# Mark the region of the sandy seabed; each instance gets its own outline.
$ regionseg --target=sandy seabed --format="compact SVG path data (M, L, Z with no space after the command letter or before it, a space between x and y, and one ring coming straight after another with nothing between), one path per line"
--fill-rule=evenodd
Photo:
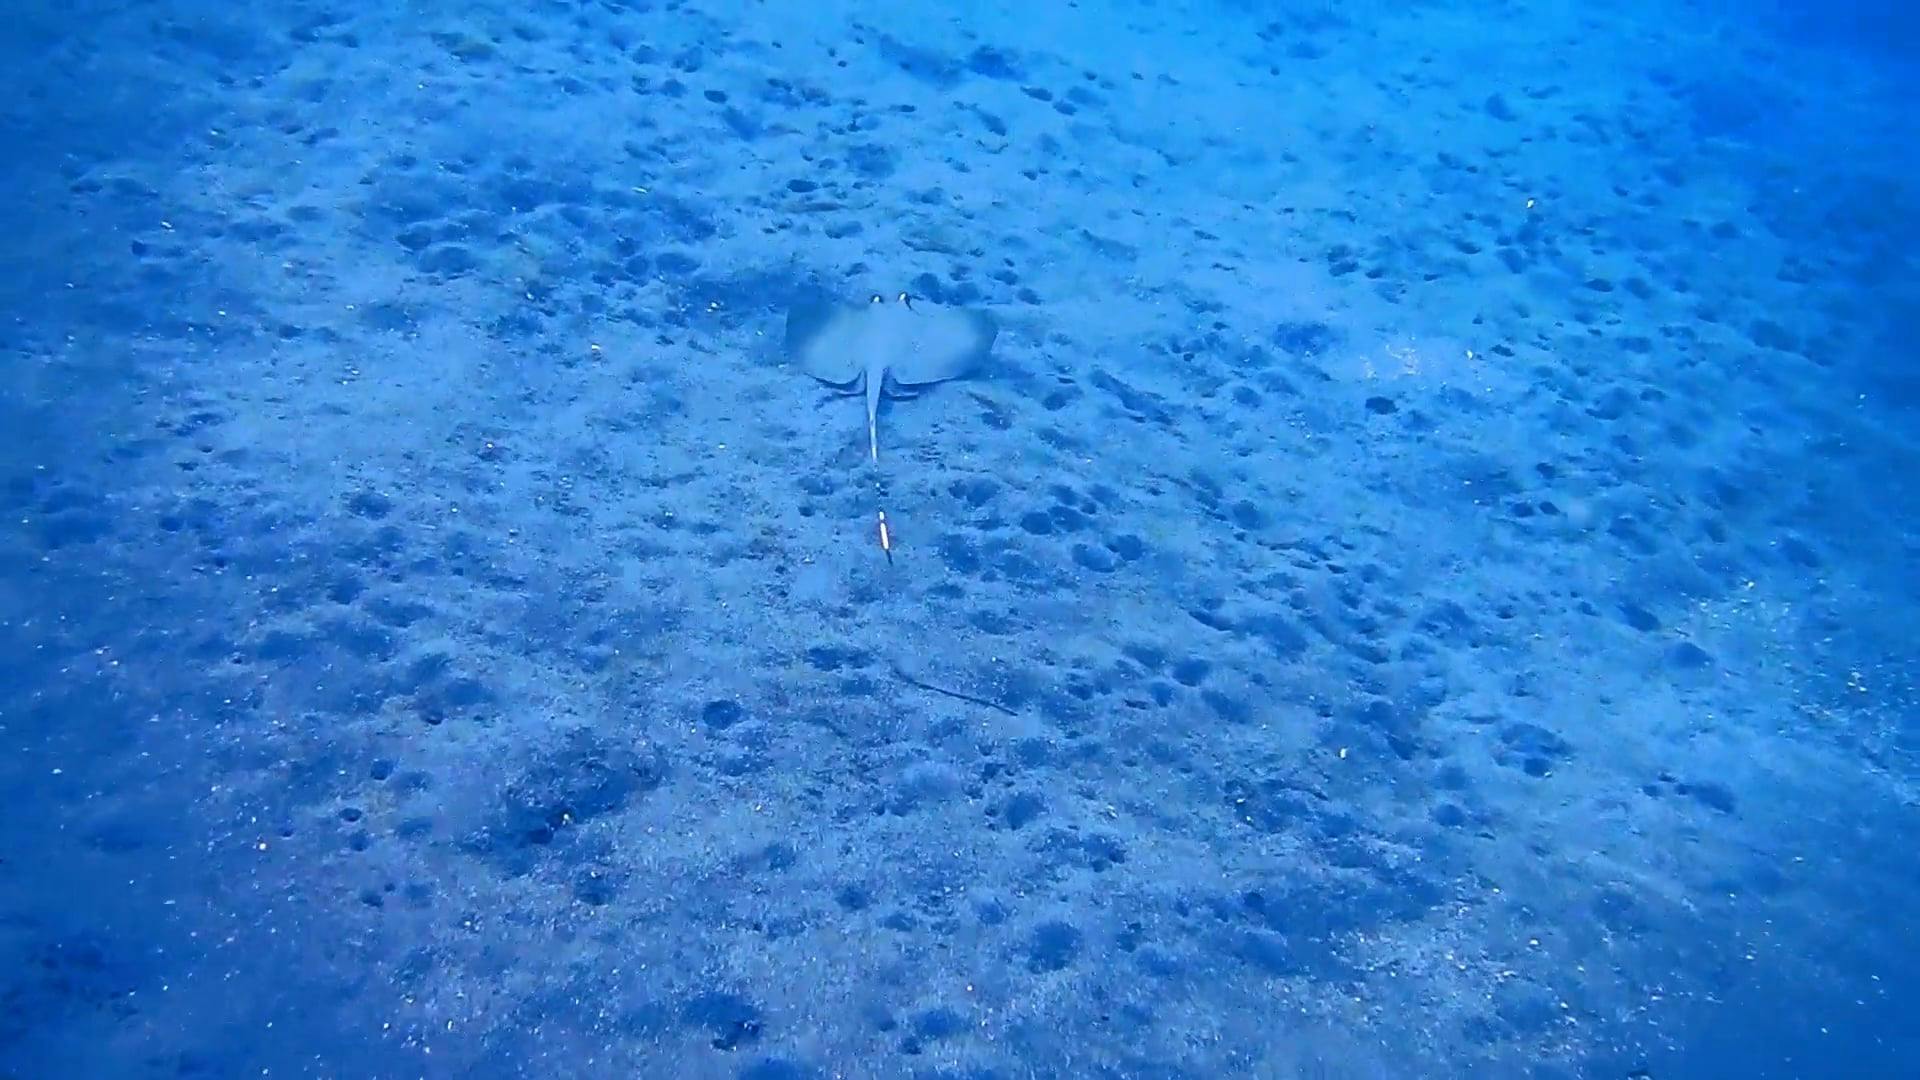
M0 357L0 793L0 1076L1292 1077L1892 1076L1913 1053L1915 831L1915 208L1911 71L1779 15L1699 4L1416 3L1385 16L1308 3L608 3L84 4L0 28L9 92L0 107ZM860 406L818 388L781 355L787 303L818 290L985 308L1001 325L990 368L883 408L883 459L868 463ZM898 533L891 565L871 532L881 507Z

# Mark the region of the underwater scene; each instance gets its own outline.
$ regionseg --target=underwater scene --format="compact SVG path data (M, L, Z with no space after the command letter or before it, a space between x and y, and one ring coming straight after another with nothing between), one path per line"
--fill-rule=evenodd
M1920 112L1920 14L1893 0L1267 0L417 0L19 1L0 20L0 1080L290 1077L743 1080L1864 1078L1920 1076Z

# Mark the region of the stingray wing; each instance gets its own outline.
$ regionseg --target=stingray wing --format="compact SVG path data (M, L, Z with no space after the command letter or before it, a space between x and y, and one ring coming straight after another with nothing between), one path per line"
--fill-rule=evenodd
M808 374L821 382L844 387L860 381L866 369L863 341L866 331L867 308L852 308L826 301L806 301L789 308L786 326L786 348L788 357Z
M917 300L910 305L895 304L869 309L874 324L870 347L879 349L890 379L904 386L924 385L958 377L971 371L987 359L998 328L992 317L982 311L941 306Z

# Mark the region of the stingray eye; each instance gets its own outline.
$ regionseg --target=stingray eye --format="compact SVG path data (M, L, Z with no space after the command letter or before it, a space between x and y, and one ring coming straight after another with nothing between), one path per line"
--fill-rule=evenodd
M910 308L912 303L912 298L910 294L906 292L900 292L897 297L898 302Z
M870 298L870 304L878 304L882 303L884 298L878 294L873 294Z

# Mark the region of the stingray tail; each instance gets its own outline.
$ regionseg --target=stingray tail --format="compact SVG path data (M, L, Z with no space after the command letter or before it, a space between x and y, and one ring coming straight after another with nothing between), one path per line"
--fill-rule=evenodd
M866 388L870 459L872 464L876 500L877 528L877 539L889 565L893 564L893 534L885 511L886 491L884 479L877 458L877 414L881 390L880 379L869 377Z

